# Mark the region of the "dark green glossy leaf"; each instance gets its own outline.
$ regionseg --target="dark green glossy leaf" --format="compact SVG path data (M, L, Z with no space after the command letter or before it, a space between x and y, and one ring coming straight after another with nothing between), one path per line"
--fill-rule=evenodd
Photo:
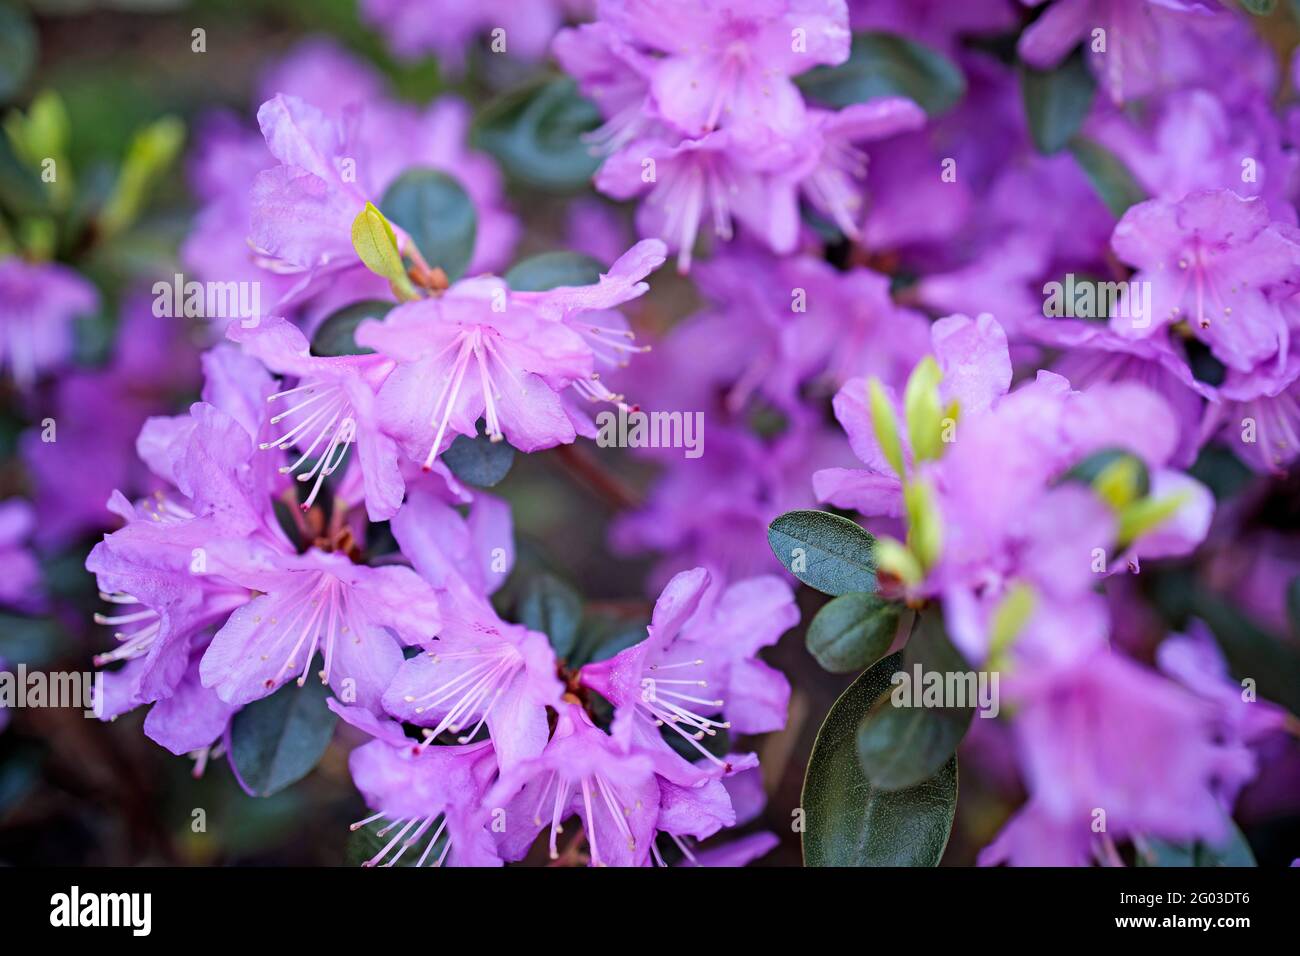
M232 761L245 788L254 796L264 797L279 792L306 776L317 764L330 742L337 717L325 704L330 692L328 687L310 678L302 688L293 680L270 696L246 705L233 718L230 732Z
M0 2L0 100L8 100L22 89L36 61L37 55L37 34L29 14L24 10L8 2Z
M1132 206L1147 199L1148 195L1122 161L1106 148L1088 139L1076 136L1069 145L1070 150L1099 196L1114 216L1119 218Z
M1248 842L1233 821L1229 819L1227 823L1229 833L1222 843L1216 846L1199 841L1189 844L1177 844L1154 838L1145 838L1140 841L1136 858L1136 865L1146 867L1255 867L1257 863Z
M880 32L867 32L854 35L849 61L832 67L819 67L802 75L796 82L809 97L825 106L840 108L884 96L903 96L914 100L932 116L945 112L957 104L965 93L965 81L961 70L947 57L930 47L897 35Z
M954 756L935 776L914 788L891 792L874 785L863 773L856 752L856 729L864 713L890 686L890 675L901 666L902 654L893 654L879 662L858 678L836 702L820 729L810 757L801 800L805 816L803 855L807 866L933 866L939 863L949 838L957 797L957 762Z
M914 693L903 693L904 684L877 699L858 725L856 740L858 757L865 775L877 786L887 790L900 790L919 785L937 773L952 757L970 725L978 699L978 675L972 671L947 638L941 614L933 611L922 614L905 648L900 669ZM964 695L962 700L945 700L940 707L912 706L925 687L914 688L917 665L923 674L939 674L947 684L950 675L955 675L952 689Z
M566 659L574 650L582 617L582 602L580 596L562 580L548 573L543 573L529 579L520 598L518 611L520 622L530 629L547 635L557 656Z
M487 106L479 116L474 133L475 144L493 154L511 177L536 188L554 191L571 191L586 186L600 162L582 137L601 124L601 116L595 105L579 94L573 81L566 77L557 77L536 83L507 94Z
M311 344L312 355L324 357L351 355L372 354L375 350L356 344L355 333L358 326L367 319L381 319L394 307L393 303L380 300L364 300L347 305L328 316L313 336Z
M894 638L903 606L866 593L849 593L836 598L821 608L808 627L805 646L823 668L833 673L850 673L870 666L887 652Z
M1095 83L1079 50L1055 68L1046 72L1022 66L1020 77L1022 94L1031 136L1039 152L1050 154L1064 149L1079 130L1090 109L1095 92Z
M519 262L505 274L505 280L512 291L544 291L563 286L581 286L597 284L604 269L600 262L589 256L570 251L558 251L540 254Z
M463 275L473 255L477 228L477 213L473 202L459 183L445 172L417 166L405 171L388 186L378 208L394 224L408 233L430 268L441 268L452 281Z
M485 434L481 433L474 437L463 435L457 437L442 455L442 460L457 478L466 483L484 488L495 486L510 472L514 459L514 448L505 441L494 442Z
M800 581L826 594L837 596L854 592L874 593L877 589L874 537L850 520L824 511L800 510L785 513L774 520L768 528L768 541L776 556Z
M1239 0L1242 7L1249 12L1257 16L1266 16L1271 14L1276 8L1277 4L1277 0Z

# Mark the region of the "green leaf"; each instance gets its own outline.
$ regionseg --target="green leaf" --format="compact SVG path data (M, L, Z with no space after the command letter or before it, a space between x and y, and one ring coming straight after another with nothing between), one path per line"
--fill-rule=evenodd
M1120 218L1129 207L1147 199L1147 194L1122 161L1106 148L1088 139L1077 136L1069 143L1069 150L1078 162L1097 193L1114 216Z
M369 271L394 283L399 283L406 279L406 272L393 228L381 211L368 201L355 218L351 227L351 242L359 258Z
M908 790L888 791L873 784L863 773L856 752L856 729L864 713L890 686L890 675L900 667L903 655L894 653L861 675L834 704L816 737L805 778L801 801L806 826L802 837L804 862L808 866L933 866L939 863L949 838L957 797L957 760L953 756L934 777Z
M311 343L311 354L322 357L373 354L374 349L356 344L355 335L357 327L366 319L382 319L395 305L381 300L362 300L339 309L326 318L313 336Z
M601 115L595 105L578 94L574 81L566 76L542 80L504 95L488 105L479 115L473 135L475 145L493 154L511 177L527 185L548 191L567 192L585 187L601 162L583 139L583 134L595 129L601 124Z
M117 235L135 222L141 211L151 189L158 183L179 154L185 138L185 125L176 117L166 116L152 122L136 133L127 149L116 183L99 217L99 228L105 237Z
M785 513L770 523L767 539L775 555L800 581L826 594L838 596L854 592L874 593L877 589L874 537L850 520L824 511L800 510Z
M503 480L512 467L515 451L506 441L493 442L485 433L472 437L463 434L456 438L442 455L442 460L457 478L466 483L484 488L491 487Z
M0 100L8 100L22 89L36 61L37 55L37 34L29 14L24 10L8 3L0 3Z
M960 69L948 58L934 49L901 36L882 32L867 32L854 35L849 60L837 66L815 68L795 80L806 95L825 106L840 108L884 96L903 96L915 100L931 117L945 112L958 103L965 93L965 79Z
M317 764L330 742L337 717L325 704L330 692L328 687L315 680L309 680L301 688L293 680L270 696L248 704L234 715L230 730L231 743L230 756L245 789L255 796L264 797L277 793L306 776Z
M808 627L806 638L807 649L824 669L833 673L850 673L866 668L885 655L892 643L903 608L900 604L883 600L871 593L848 593L834 599L821 608Z
M11 110L4 120L4 131L16 155L33 171L42 171L47 160L53 163L54 179L41 183L63 208L72 194L73 184L71 165L66 159L66 151L69 141L70 123L67 111L60 96L56 92L48 90L40 93L34 98L25 114L17 109Z
M600 262L589 256L570 251L557 251L537 255L519 262L505 274L505 280L512 291L545 291L563 286L581 286L597 284L604 270Z
M550 573L542 573L530 579L526 585L520 599L518 611L520 622L530 629L546 634L557 656L565 660L574 650L582 617L582 602L580 596L567 584Z
M857 755L864 774L879 788L893 791L902 790L919 785L939 772L952 756L968 729L974 713L974 701L968 699L968 706L931 707L910 706L911 700L896 706L892 692L878 698L859 723L856 736ZM974 674L946 637L941 614L932 611L922 615L902 655L901 671L914 681L916 665L920 665L923 673L937 673L946 679L949 674Z
M1144 867L1255 867L1257 863L1247 840L1232 820L1226 821L1229 832L1223 842L1216 846L1199 841L1188 844L1178 844L1151 837L1141 839L1137 844L1136 865Z
M380 204L381 211L409 235L428 266L441 268L453 282L465 273L473 254L477 228L477 214L473 202L458 181L440 171L419 166L405 171L389 185Z
M1091 107L1096 87L1080 49L1053 70L1041 71L1023 65L1020 72L1022 95L1031 136L1038 150L1046 154L1056 153L1065 148L1081 127Z
M1240 0L1241 6L1250 13L1257 16L1267 16L1275 11L1277 4L1277 0Z

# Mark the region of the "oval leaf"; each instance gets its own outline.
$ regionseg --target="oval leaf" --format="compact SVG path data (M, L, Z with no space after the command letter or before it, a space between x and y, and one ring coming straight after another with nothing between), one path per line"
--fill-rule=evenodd
M903 96L913 100L932 116L946 112L960 101L965 91L965 79L960 69L948 58L932 48L898 35L881 32L858 33L853 37L850 59L834 67L819 67L804 74L796 82L810 98L832 108L840 108L884 96Z
M574 590L554 575L542 573L529 580L520 599L518 611L520 622L530 629L546 634L557 656L561 658L568 658L574 650L582 617L582 600Z
M1035 145L1040 152L1050 154L1064 149L1079 130L1091 107L1096 87L1080 49L1053 70L1041 71L1026 67L1021 68L1021 89L1029 127Z
M850 593L836 598L823 607L812 620L806 635L807 649L823 668L833 673L850 673L864 669L884 656L893 640L903 606L897 603L885 601L872 594Z
M442 269L452 281L463 275L471 260L476 240L477 215L473 202L457 181L441 171L422 167L415 167L405 171L389 185L380 204L382 212L407 233L428 265Z
M902 655L894 653L861 675L835 703L817 735L805 777L801 802L804 811L803 856L807 866L933 866L939 863L950 834L957 796L957 761L953 756L933 778L908 790L888 791L874 785L863 773L856 755L855 732L862 715L889 687L890 675L901 665Z
M991 678L972 671L948 638L941 613L932 611L920 614L902 654L901 677L891 672L891 692L878 698L859 723L856 735L857 755L864 773L876 786L888 790L900 790L919 785L939 772L953 754L970 726L975 707L987 704L992 714L997 713L996 684L990 684ZM943 691L937 703L924 696L929 675L937 675ZM980 696L980 680L986 693L991 689L994 694L985 699Z
M393 303L380 300L363 300L344 307L329 315L314 334L311 343L311 354L321 357L333 357L351 355L373 354L374 350L357 344L355 340L355 332L360 323L368 319L381 319L394 307Z
M604 270L600 262L590 256L568 251L557 251L537 255L519 262L506 273L505 280L513 291L545 291L560 287L593 285L598 283Z
M457 437L443 454L442 460L457 478L466 483L483 488L491 487L503 480L513 466L514 448L504 441L493 442L487 435L482 433L474 437L463 435Z
M246 705L233 718L230 729L230 758L240 782L251 795L263 797L279 792L307 775L317 764L330 742L337 717L325 704L330 692L328 687L310 679L302 688L292 681L270 696Z
M877 589L874 537L850 520L824 511L800 510L785 513L774 520L768 528L768 541L776 556L800 581L826 594L837 596L854 592L874 593Z
M536 188L555 191L570 191L586 186L600 162L584 141L583 134L596 129L602 121L598 108L579 94L573 81L566 76L543 81L506 94L485 108L474 131L474 144L493 154L511 177Z
M968 710L948 710L909 706L893 706L891 695L886 695L879 700L873 710L864 716L857 729L856 740L858 759L866 775L882 790L899 791L918 785L933 776L954 754L970 723L972 712Z

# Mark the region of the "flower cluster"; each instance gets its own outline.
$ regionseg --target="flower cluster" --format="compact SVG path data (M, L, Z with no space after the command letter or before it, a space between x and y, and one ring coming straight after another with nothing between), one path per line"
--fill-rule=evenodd
M1300 116L1300 55L1286 72L1250 14L1218 0L361 0L360 14L401 63L379 68L330 38L307 38L260 73L247 109L203 114L187 154L194 217L172 263L126 241L181 136L166 120L144 130L111 187L72 185L65 107L43 96L4 117L4 162L32 174L59 161L31 215L0 188L0 416L16 452L0 508L0 608L7 620L92 618L58 579L64 555L93 575L100 602L85 652L104 675L95 710L107 721L141 709L145 735L203 772L221 760L250 797L274 794L310 773L337 735L364 811L347 852L367 865L743 865L799 841L807 864L1121 865L1177 851L1250 855L1237 823L1295 814L1300 562L1293 503L1300 442ZM937 698L895 696L915 675L939 678ZM799 751L803 718L826 719L810 752ZM22 644L0 640L0 670L24 661ZM795 658L856 680L819 683ZM958 763L974 816L956 812ZM869 791L891 811L867 813Z
M808 105L793 78L817 66L842 64L849 56L848 12L843 0L793 0L789 2L696 4L687 0L661 2L599 3L596 22L560 33L553 46L558 60L602 110L608 122L593 137L608 154L594 180L599 191L618 200L644 195L637 221L643 235L661 237L678 252L681 271L688 271L702 221L708 220L719 240L730 240L735 220L779 254L793 252L799 236L799 201L801 196L849 236L856 236L863 206L858 185L866 161L855 145L921 126L925 113L905 97L883 97L834 112Z

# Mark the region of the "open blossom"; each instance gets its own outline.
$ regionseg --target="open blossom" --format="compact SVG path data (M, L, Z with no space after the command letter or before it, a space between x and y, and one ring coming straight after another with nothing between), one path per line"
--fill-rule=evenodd
M1115 3L1110 0L1055 0L1021 36L1017 50L1025 61L1040 69L1054 66L1082 41L1095 41L1094 31L1101 30L1106 40L1100 50L1093 46L1092 61L1108 94L1118 103L1150 91L1164 81L1161 47L1165 25L1174 18L1212 17L1223 8L1212 0L1137 0L1131 3ZM1038 6L1044 0L1021 0L1028 6Z
M514 557L509 510L486 494L477 497L467 520L427 489L418 489L393 521L393 533L414 567L437 592L442 627L436 640L421 641L423 651L402 663L384 693L384 707L393 715L428 729L429 742L447 731L469 744L485 726L493 739L499 763L504 767L542 752L548 736L547 708L559 703L562 687L556 676L556 658L546 636L500 619L487 598L503 580Z
M1114 652L1101 649L1075 665L1009 678L1006 692L1016 703L1015 729L1022 767L1032 798L980 855L981 864L1008 862L1020 865L1085 865L1091 857L1096 807L1105 809L1105 833L1111 840L1144 835L1214 844L1226 835L1228 806L1220 799L1219 781L1253 777L1254 763L1248 751L1236 742L1217 739L1215 708L1180 686Z
M555 731L540 754L503 771L486 798L489 805L504 807L506 828L499 846L506 860L522 859L540 832L549 832L548 846L552 860L559 856L558 840L566 822L576 815L582 822L592 866L641 866L647 860L659 811L659 786L649 755L628 752L619 742L594 725L580 706L571 703L560 705Z
M653 0L626 0L600 3L599 19L610 24L620 35L659 55L649 89L661 117L688 136L697 137L716 129L732 126L762 125L787 134L803 129L803 98L790 78L817 65L842 63L849 55L848 15L842 0L772 0L760 3L728 2L701 4L678 0L662 4Z
M242 554L238 544L213 545L213 557L225 567L225 576L258 595L234 612L212 640L201 667L203 682L234 706L265 696L292 678L304 683L318 652L324 660L318 679L331 685L342 698L375 709L402 661L401 643L414 644L429 640L439 627L439 611L433 590L410 569L398 566L368 567L354 563L346 554L327 553L314 548L302 555Z
M274 372L293 379L293 384L267 397L273 426L283 423L281 435L261 444L262 450L302 451L293 463L281 466L282 473L293 474L310 490L301 503L302 510L311 508L325 480L342 467L359 469L368 513L372 520L388 520L400 506L404 489L396 442L379 428L375 407L376 393L394 367L393 361L378 355L312 356L306 337L288 321L273 316L250 329L237 322L230 325L227 335ZM349 447L356 443L356 457L347 462Z
M124 660L122 668L106 672L103 716L109 717L154 702L145 731L178 754L208 745L222 733L233 709L200 684L198 665L213 630L252 597L247 590L205 562L210 545L224 538L258 542L266 547L292 550L271 513L270 472L250 470L253 447L246 411L270 392L271 380L257 364L229 347L208 355L204 402L196 403L190 416L151 419L138 440L142 457L169 488L135 504L116 492L108 505L126 524L95 546L86 563L111 611L97 615L97 622L110 627L117 646L96 658L100 666ZM159 706L180 693L178 703Z
M847 12L842 0L776 0L764 3L654 4L635 1L601 3L596 23L560 33L555 42L556 57L603 110L608 123L592 137L608 155L595 179L598 190L618 200L645 194L636 218L642 235L662 237L679 256L679 270L689 271L696 242L705 221L720 241L730 240L737 222L777 253L793 252L798 238L800 194L850 236L856 236L863 204L858 185L867 165L856 145L922 126L926 117L918 105L900 97L884 97L835 112L808 108L792 77L815 66L841 64L849 55Z
M348 722L373 738L350 753L349 766L353 780L375 813L353 824L353 830L373 825L376 838L385 841L378 853L362 865L393 867L403 861L416 866L492 866L501 864L492 836L484 825L483 795L497 773L495 755L490 741L463 746L423 747L405 736L399 724L362 708L346 706L331 698L328 706Z
M703 567L679 573L670 581L656 603L647 638L611 658L583 666L579 676L584 685L601 693L627 716L622 725L638 747L655 756L657 772L672 781L698 783L699 769L690 768L666 746L659 729L674 733L700 754L702 767L727 765L700 744L723 728L754 734L783 728L789 696L789 682L755 656L760 648L773 643L799 619L790 588L777 577L756 577L729 585L711 584L711 576Z
M1281 304L1294 290L1295 275L1300 265L1300 237L1290 225L1271 222L1265 203L1258 199L1244 199L1227 190L1198 191L1175 203L1154 199L1131 208L1116 227L1112 244L1118 256L1139 269L1132 281L1152 284L1152 315L1142 324L1133 316L1114 316L1110 322L1117 332L1137 338L1155 335L1174 323L1185 322L1191 333L1205 342L1219 361L1239 371L1250 371L1270 358L1284 363L1289 346L1289 327Z
M407 455L429 468L457 435L475 436L480 417L489 436L526 452L574 441L580 430L595 435L591 424L569 412L561 393L572 385L589 398L607 397L593 383L595 353L574 312L608 309L645 291L643 278L663 260L661 244L648 240L626 253L594 287L563 287L542 293L512 293L503 280L488 276L460 281L438 297L399 305L380 320L366 320L357 330L357 343L377 350L398 364L378 392L376 411L384 429L401 443Z
M54 263L31 263L11 256L0 260L0 368L7 372L21 389L29 389L38 377L69 359L73 349L73 322L96 311L99 299L94 286L68 267Z

